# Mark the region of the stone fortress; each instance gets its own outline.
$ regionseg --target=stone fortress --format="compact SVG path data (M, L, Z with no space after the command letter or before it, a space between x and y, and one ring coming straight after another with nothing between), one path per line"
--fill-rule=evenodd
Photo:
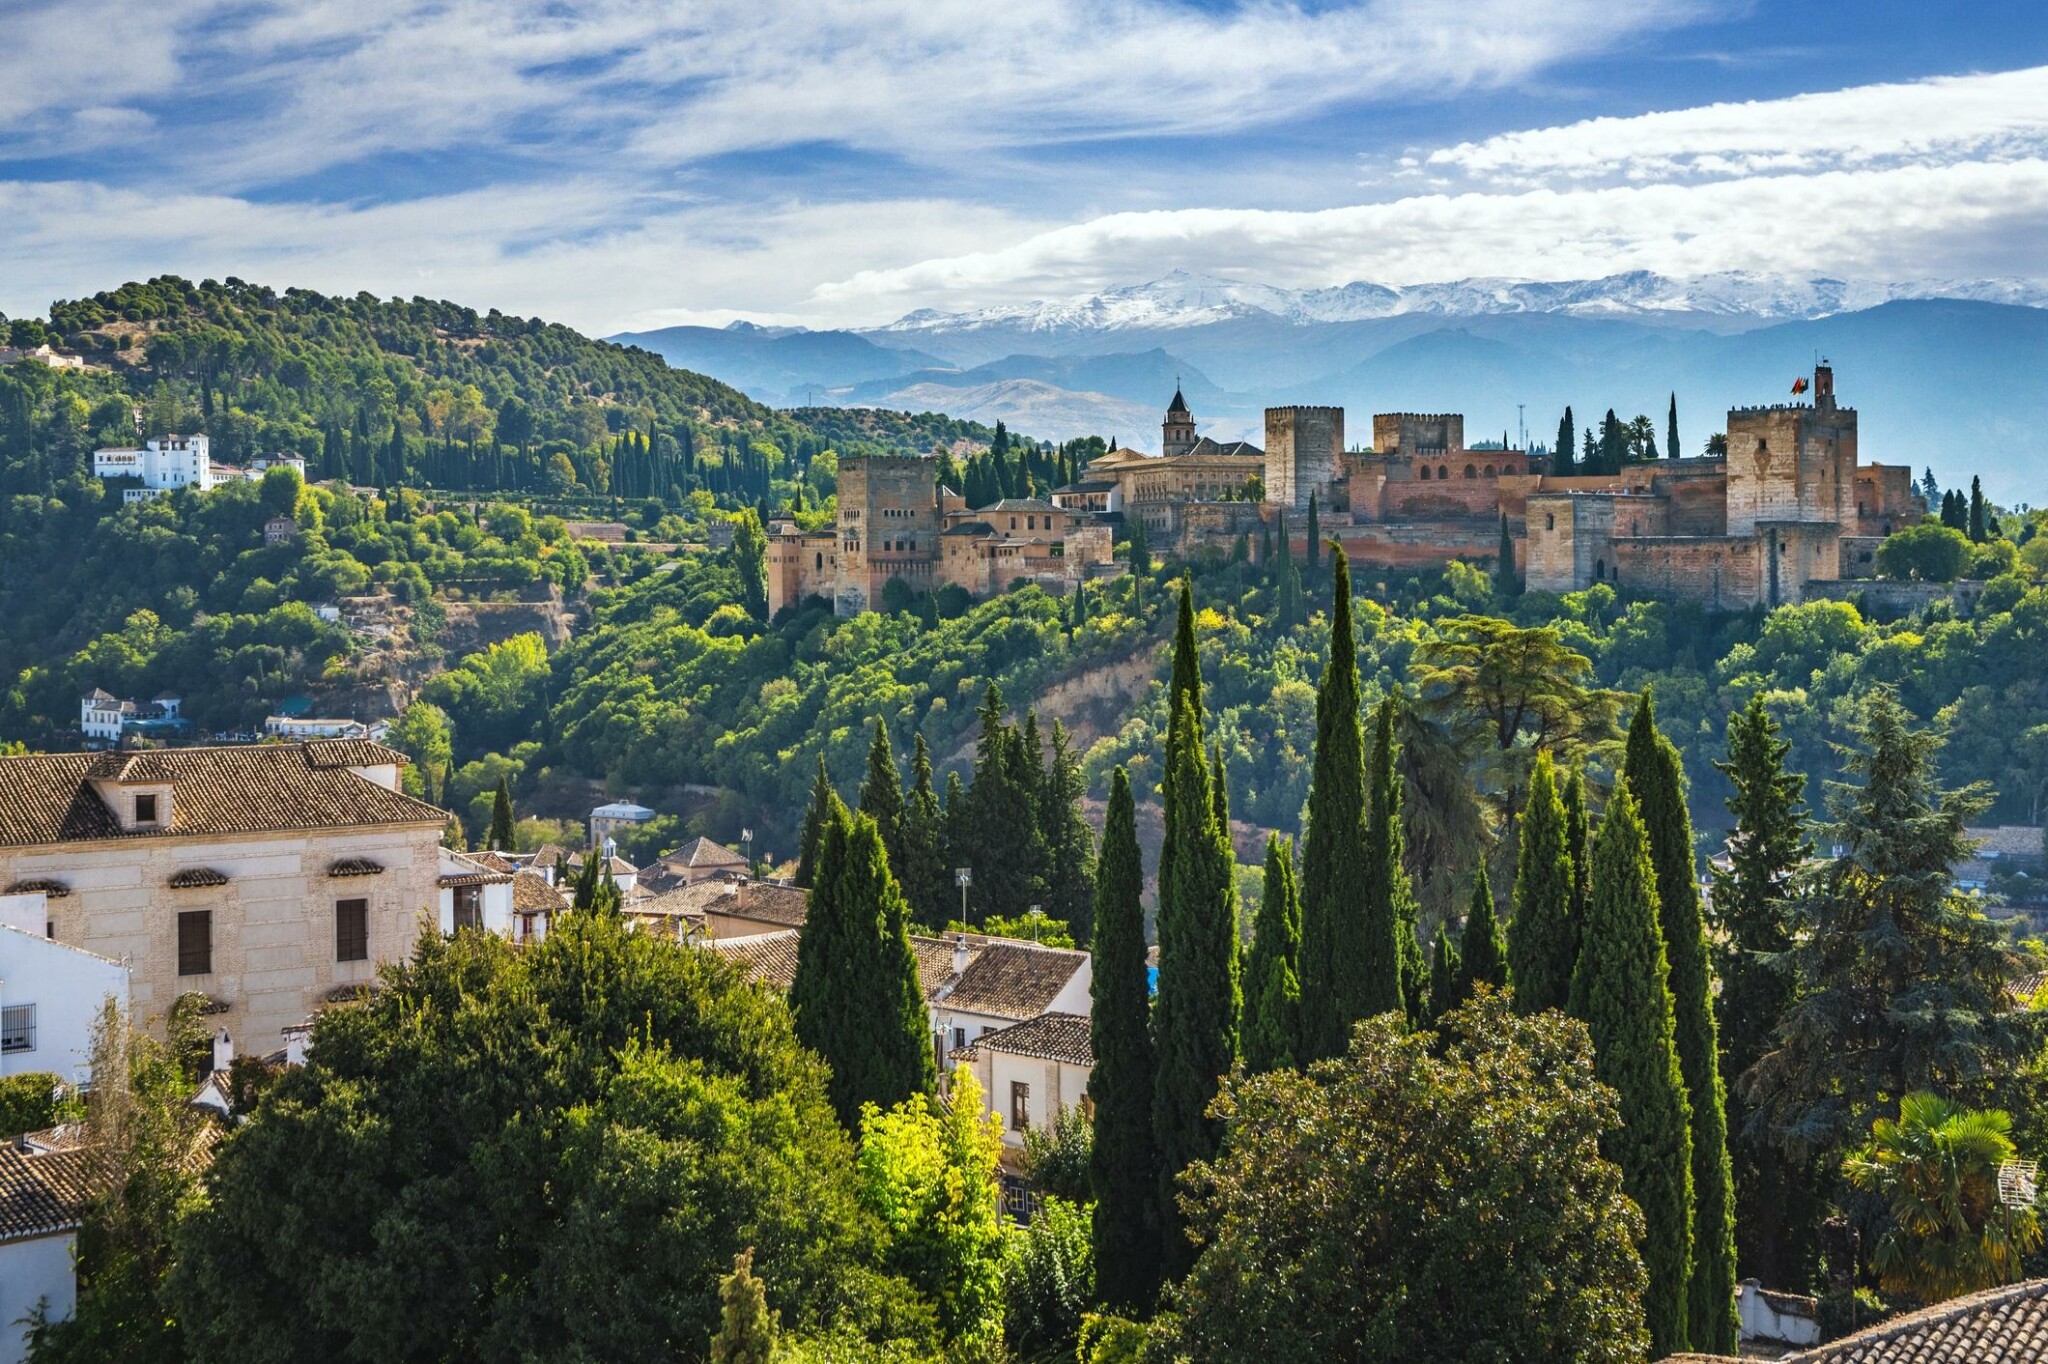
M1497 558L1504 520L1528 589L1565 592L1601 583L1724 609L1798 603L1836 580L1873 577L1876 544L1925 514L1907 465L1858 464L1857 413L1836 403L1832 368L1823 361L1812 374L1812 401L1731 409L1726 420L1727 455L1630 463L1614 474L1552 475L1543 457L1512 449L1469 450L1461 414L1384 413L1373 416L1371 449L1347 450L1341 407L1280 407L1265 412L1265 448L1197 437L1193 415L1177 391L1162 422L1161 454L1111 449L1048 499L1011 499L975 510L933 480L930 461L917 457L849 458L840 469L838 526L810 533L778 520L769 538L769 609L820 595L844 614L875 607L891 577L917 592L953 584L980 598L1026 580L1056 592L1123 571L1111 549L1133 520L1143 524L1155 550L1226 553L1242 534L1256 556L1272 529L1305 552L1306 514L1314 498L1320 535L1341 543L1355 568L1393 570Z

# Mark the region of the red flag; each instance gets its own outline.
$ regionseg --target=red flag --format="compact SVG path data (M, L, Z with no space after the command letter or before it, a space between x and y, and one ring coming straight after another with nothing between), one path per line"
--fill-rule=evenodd
M1805 393L1809 386L1809 382L1807 378L1803 376L1796 379L1791 389L1792 395L1799 395Z

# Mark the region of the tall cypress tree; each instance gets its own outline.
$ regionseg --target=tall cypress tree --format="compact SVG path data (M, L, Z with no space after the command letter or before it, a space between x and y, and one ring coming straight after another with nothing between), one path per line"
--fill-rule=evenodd
M1587 813L1583 769L1574 767L1566 781L1562 797L1564 810L1567 847L1571 859L1573 880L1572 917L1576 925L1579 944L1583 943L1583 925L1591 890L1591 848L1590 825ZM1576 948L1573 963L1576 970Z
M1046 764L1038 822L1047 846L1047 870L1044 907L1048 914L1067 923L1076 943L1084 947L1090 942L1093 920L1095 838L1080 805L1085 785L1069 734L1057 717L1053 722L1050 755Z
M1772 963L1794 945L1793 877L1812 851L1802 811L1803 775L1785 770L1791 742L1781 739L1759 691L1728 722L1727 760L1715 764L1728 778L1732 791L1727 803L1736 825L1727 842L1728 867L1713 869L1712 911L1718 927L1719 1023L1725 1075L1734 1079L1728 1098L1731 1167L1734 1175L1739 1270L1769 1283L1796 1283L1816 1257L1821 1200L1811 1161L1794 1161L1779 1153L1742 1095L1740 1080L1774 1044L1777 1026L1790 1004L1793 982Z
M1180 695L1166 749L1173 804L1169 807L1163 865L1171 868L1162 880L1159 917L1159 983L1153 1026L1157 1060L1154 1121L1159 1159L1163 1262L1170 1277L1184 1273L1194 1257L1175 1194L1176 1178L1193 1162L1212 1158L1220 1145L1221 1124L1206 1113L1224 1076L1235 1062L1241 1002L1233 860L1226 830L1219 827L1199 720L1191 696Z
M877 716L868 757L866 775L859 797L859 809L874 819L881 834L893 873L902 881L907 872L903 840L904 801L900 775L897 769L884 720Z
M1142 907L1143 873L1128 773L1119 767L1113 774L1095 883L1091 1034L1094 1063L1087 1085L1094 1108L1091 1180L1095 1193L1093 1239L1098 1295L1110 1306L1142 1312L1150 1307L1159 1287L1162 1244L1158 1218L1158 1182L1153 1115L1155 1076L1151 1036L1147 954Z
M830 815L831 805L837 798L830 781L824 753L821 749L808 807L801 831L799 857L795 880L797 886L809 888L814 885L817 854L825 825Z
M1647 1228L1642 1257L1649 1277L1643 1305L1654 1358L1684 1351L1688 1340L1687 1290L1692 1271L1692 1195L1690 1113L1677 1052L1672 1002L1649 842L1628 784L1618 782L1594 842L1592 887L1571 998L1571 1013L1586 1023L1594 1043L1596 1076L1618 1092L1622 1126L1602 1139L1603 1152L1621 1168L1624 1189L1642 1211Z
M1655 726L1652 693L1644 690L1628 735L1625 777L1642 817L1656 874L1661 929L1665 939L1678 1054L1690 1104L1694 1206L1693 1274L1688 1289L1688 1339L1692 1349L1719 1354L1733 1351L1736 1337L1733 1181L1728 1152L1725 1105L1704 918L1695 871L1694 844L1680 755Z
M1508 934L1508 962L1516 1009L1524 1014L1566 1006L1578 950L1578 924L1573 912L1575 879L1568 840L1566 808L1557 791L1554 765L1547 750L1538 752L1518 833L1517 872L1514 891L1514 911Z
M1245 971L1243 1052L1246 1069L1254 1073L1294 1066L1299 1023L1300 991L1296 969L1301 931L1299 898L1295 880L1291 843L1272 833L1266 847L1262 896Z
M1166 701L1168 709L1169 730L1184 698L1191 704L1198 734L1201 726L1201 679L1199 653L1194 637L1191 579L1183 575L1179 584L1176 625ZM1176 773L1169 750L1161 781L1162 812L1165 828L1158 871L1162 913L1165 905L1164 896L1180 841L1176 837L1175 821L1178 808L1175 798Z
M852 813L834 796L820 837L816 873L790 993L798 1039L820 1054L831 1068L827 1091L842 1122L852 1131L866 1102L885 1108L933 1088L935 1064L923 994L908 933L908 911L890 871L878 826L866 813Z
M903 810L902 833L904 869L902 886L915 922L942 926L951 916L952 877L947 860L944 815L935 790L929 750L921 731L915 735L912 768L912 785Z
M1301 881L1302 937L1299 955L1301 1038L1295 1055L1300 1063L1341 1055L1347 1047L1351 1025L1364 1015L1365 931L1362 898L1365 882L1366 788L1364 743L1348 561L1340 549L1333 554L1333 593L1329 655L1318 686L1312 782L1308 795Z
M494 851L510 851L514 845L514 815L507 777L501 776L494 797L492 818L485 846Z
M1318 499L1316 491L1311 490L1306 511L1306 536L1305 557L1307 566L1311 575L1319 565L1321 549Z
M1572 408L1567 404L1559 424L1556 447L1552 453L1549 471L1557 476L1573 476L1578 472L1576 465L1577 433Z
M1457 1004L1461 964L1458 949L1452 938L1451 925L1447 922L1439 927L1434 943L1427 995L1427 1020L1432 1024Z
M1980 477L1972 476L1968 505L1968 537L1974 542L1983 544L1990 536L1990 519L1987 504L1982 492Z
M1460 942L1459 999L1470 998L1474 985L1485 984L1499 990L1508 983L1507 953L1486 868L1482 860L1475 879L1473 894Z
M1516 568L1515 549L1507 518L1504 514L1500 517L1496 567L1494 577L1494 588L1496 596L1503 602L1511 602L1521 594L1521 578Z
M1405 1012L1413 1022L1423 1017L1421 994L1421 950L1415 939L1416 904L1406 868L1401 820L1401 787L1394 750L1395 700L1391 695L1383 698L1376 711L1364 856L1362 952L1358 1018L1386 1012Z
M1679 439L1675 390L1670 397L1667 419L1667 458L1677 459L1682 457Z

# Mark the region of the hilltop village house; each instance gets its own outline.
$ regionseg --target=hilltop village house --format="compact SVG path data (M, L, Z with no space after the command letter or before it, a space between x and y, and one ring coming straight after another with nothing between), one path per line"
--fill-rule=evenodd
M259 1052L332 1000L370 983L378 962L404 957L441 902L443 812L399 791L402 754L366 740L338 740L252 746L0 757L0 894L8 897L11 921L35 925L46 937L128 966L128 1002L138 1023L160 1031L171 1003L188 992L206 996L215 1024Z
M1198 437L1184 397L1176 392L1162 422L1161 454L1111 449L1048 500L1010 500L975 511L933 481L930 462L913 457L849 459L842 468L838 527L809 534L778 521L768 542L770 610L818 595L846 614L876 607L891 577L917 592L955 583L979 598L1026 580L1056 591L1118 571L1110 546L1135 519L1160 550L1226 552L1240 534L1257 550L1269 529L1304 538L1310 498L1316 500L1321 535L1340 541L1355 567L1394 570L1497 557L1503 519L1530 589L1570 592L1603 582L1728 609L1802 602L1822 583L1873 576L1876 544L1924 515L1908 466L1858 463L1857 411L1837 405L1832 367L1821 363L1812 376L1813 401L1731 409L1726 418L1727 456L1660 460L1625 466L1616 474L1557 476L1527 451L1467 449L1460 413L1375 414L1371 450L1347 450L1343 408L1297 406L1266 409L1265 448Z

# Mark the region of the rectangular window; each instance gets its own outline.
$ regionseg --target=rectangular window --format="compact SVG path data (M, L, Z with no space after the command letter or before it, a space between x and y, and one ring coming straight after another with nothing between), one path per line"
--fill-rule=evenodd
M1030 1087L1028 1083L1012 1081L1010 1088L1010 1125L1012 1130L1021 1131L1028 1129L1030 1125Z
M481 888L476 886L461 886L454 889L453 926L456 930L482 928L481 905Z
M139 794L133 797L134 819L137 824L151 824L157 822L157 796L153 794Z
M368 903L366 899L357 898L338 901L336 907L336 960L340 962L364 961L368 958L368 926L367 915Z
M19 1004L0 1007L0 1053L12 1053L33 1052L36 1047L36 1004Z
M178 916L178 975L183 976L210 974L212 970L211 911L182 911Z

